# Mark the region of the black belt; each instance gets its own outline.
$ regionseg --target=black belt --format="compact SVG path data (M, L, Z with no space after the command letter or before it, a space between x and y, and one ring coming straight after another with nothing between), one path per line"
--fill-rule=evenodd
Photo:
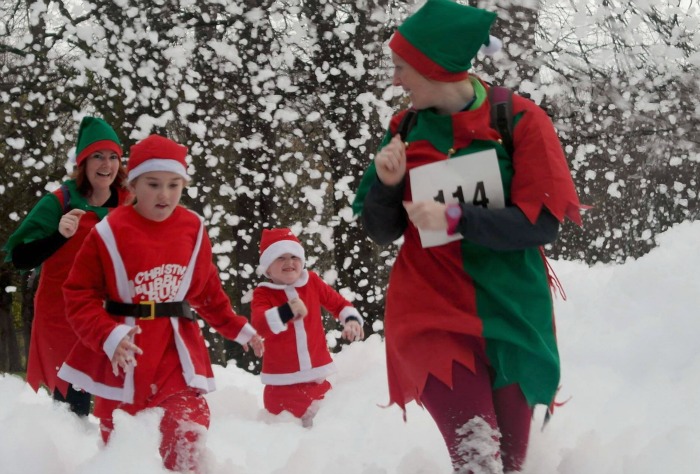
M159 303L152 301L143 301L135 304L112 301L105 301L105 309L108 313L116 315L136 317L142 319L150 320L159 317L182 317L194 321L196 318L190 307L189 303L185 301L173 302L165 302Z

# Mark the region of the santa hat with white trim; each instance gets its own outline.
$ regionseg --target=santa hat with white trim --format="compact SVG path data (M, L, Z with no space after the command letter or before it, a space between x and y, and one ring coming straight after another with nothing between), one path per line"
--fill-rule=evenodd
M299 240L289 228L277 228L273 229L263 229L260 244L260 254L259 265L256 272L260 275L265 274L270 266L278 257L287 253L300 258L302 265L302 269L305 264L305 251Z
M459 4L451 0L428 0L423 6L405 20L392 37L389 43L391 50L408 63L422 75L430 79L442 82L456 82L466 78L472 62L479 51L491 56L501 50L502 42L488 33L497 16L494 12Z
M127 167L128 178L128 182L131 182L139 176L145 173L155 171L166 171L175 173L181 176L186 182L190 182L190 177L187 172L187 164L185 158L188 152L188 148L160 135L153 134L130 147L130 154Z

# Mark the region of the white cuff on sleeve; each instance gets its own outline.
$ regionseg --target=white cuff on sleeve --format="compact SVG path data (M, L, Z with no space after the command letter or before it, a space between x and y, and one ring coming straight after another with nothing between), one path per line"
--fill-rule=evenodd
M265 311L265 317L268 325L270 329L274 334L278 334L286 330L287 326L282 320L279 311L278 307L274 307Z
M123 324L121 324L116 327L112 331L102 346L103 350L111 361L117 348L117 347L121 341L128 333L133 327Z
M253 327L247 322L240 331L238 335L234 340L236 342L242 345L248 343L254 335L258 334Z
M339 316L340 322L344 325L347 318L352 316L358 319L361 326L364 324L364 321L357 309L351 306L347 306L340 312Z

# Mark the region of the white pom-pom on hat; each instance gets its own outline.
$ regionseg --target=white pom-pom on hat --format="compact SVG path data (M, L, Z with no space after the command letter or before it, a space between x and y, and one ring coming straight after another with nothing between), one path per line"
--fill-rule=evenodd
M503 45L502 41L498 38L491 35L489 35L489 44L487 45L485 44L481 46L480 51L482 53L489 56L492 56L501 51Z

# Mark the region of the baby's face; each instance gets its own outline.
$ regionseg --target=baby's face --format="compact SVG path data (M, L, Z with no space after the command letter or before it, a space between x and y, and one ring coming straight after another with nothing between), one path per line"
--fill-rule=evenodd
M280 284L289 285L295 282L301 275L303 269L301 260L300 258L289 253L285 253L274 260L270 266L268 267L267 274L273 283Z

